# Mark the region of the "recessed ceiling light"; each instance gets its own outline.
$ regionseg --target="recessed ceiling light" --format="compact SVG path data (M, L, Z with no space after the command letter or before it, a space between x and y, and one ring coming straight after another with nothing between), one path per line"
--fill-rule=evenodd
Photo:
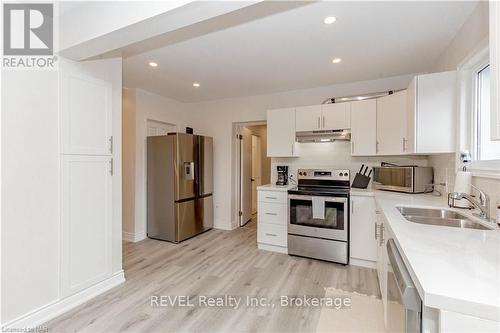
M200 87L200 83L196 82L194 82L193 85L193 87L197 87L195 88Z
M332 16L328 16L330 17L327 17L324 19L324 23L328 25L332 24L336 21L336 17Z
M149 66L154 67L158 67L158 63L154 62L149 62Z
M335 58L331 61L335 64L339 63L343 60L340 58Z

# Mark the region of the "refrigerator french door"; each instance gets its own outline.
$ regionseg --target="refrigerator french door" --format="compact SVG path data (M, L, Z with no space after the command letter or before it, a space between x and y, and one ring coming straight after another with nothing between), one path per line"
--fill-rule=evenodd
M213 147L212 138L182 133L172 133L166 136L147 137L147 196L147 233L149 238L164 240L174 242L179 242L194 236L213 227Z

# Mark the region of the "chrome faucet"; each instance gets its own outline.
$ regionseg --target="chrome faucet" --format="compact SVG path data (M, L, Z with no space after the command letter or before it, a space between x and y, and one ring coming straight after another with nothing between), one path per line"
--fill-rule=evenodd
M472 188L479 192L479 201L472 196L466 193L461 193L455 192L451 194L451 197L456 200L461 199L465 199L469 201L472 205L480 210L480 214L472 214L486 220L490 221L491 216L490 215L490 198L488 194L476 187L477 186L472 185Z

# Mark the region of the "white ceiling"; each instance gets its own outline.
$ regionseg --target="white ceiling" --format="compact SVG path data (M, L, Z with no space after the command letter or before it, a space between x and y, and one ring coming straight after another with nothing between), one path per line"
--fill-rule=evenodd
M478 2L323 2L315 3L245 23L124 59L124 86L142 88L184 102L192 102L242 96L247 96L387 77L405 74L431 71L438 58L474 9ZM329 15L337 16L337 22L331 25L325 25L322 20ZM156 61L159 65L156 69L148 66L148 61ZM334 64L330 61L336 57L342 58L341 64ZM194 81L201 83L200 89L192 87Z

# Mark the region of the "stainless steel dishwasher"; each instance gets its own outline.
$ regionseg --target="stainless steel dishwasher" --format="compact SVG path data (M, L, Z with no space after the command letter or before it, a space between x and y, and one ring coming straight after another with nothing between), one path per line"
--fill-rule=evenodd
M403 327L395 329L395 331L410 333L418 333L422 332L422 301L408 271L400 254L393 239L389 239L386 246L389 261L392 267L394 274L394 279L388 279L388 283L394 283L397 285L388 287L398 291L397 300L403 307L403 311L399 307L387 306L387 323L401 323Z

